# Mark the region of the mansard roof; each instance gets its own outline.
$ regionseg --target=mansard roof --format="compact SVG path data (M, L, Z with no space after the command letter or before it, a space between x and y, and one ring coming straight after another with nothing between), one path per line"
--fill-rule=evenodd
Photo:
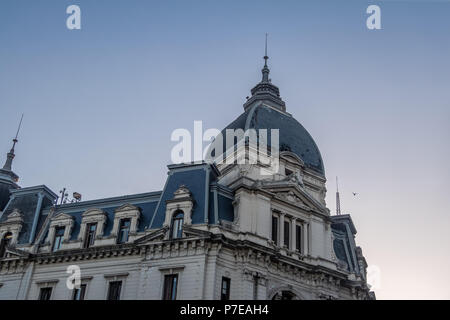
M12 200L6 211L1 214L0 223L4 222L12 211L16 209L22 213L23 221L23 226L19 236L18 245L25 245L31 241L44 241L50 224L46 222L48 217L54 219L58 217L71 217L74 221L72 233L69 240L74 240L78 238L83 217L92 213L101 212L107 217L103 235L110 236L113 226L116 212L121 210L136 209L140 211L140 217L137 228L137 232L143 232L149 229L156 229L161 227L164 220L166 209L166 201L174 198L174 192L181 187L188 190L194 204L192 219L192 224L209 223L216 223L220 220L233 221L234 215L232 203L234 198L231 190L217 183L218 172L214 165L203 163L170 165L166 184L162 191L144 193L56 205L53 203L57 195L44 186L25 188L13 191ZM39 194L43 195L42 204L39 208Z

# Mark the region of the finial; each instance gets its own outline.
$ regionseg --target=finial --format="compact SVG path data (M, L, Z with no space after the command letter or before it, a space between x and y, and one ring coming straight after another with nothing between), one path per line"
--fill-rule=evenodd
M269 58L267 54L267 45L268 33L266 33L265 36L265 56L263 57L265 61L264 67L262 70L263 75L262 82L269 82L269 73L270 71L267 65L267 61Z
M268 33L266 33L265 36L265 57L264 55L265 62L265 66L267 66L267 61L269 58L267 54L267 49L268 37Z
M24 114L22 114L19 124L16 134L15 138L13 139L13 143L12 147L10 151L7 155L7 158L3 168L5 170L11 171L12 169L12 162L15 156L14 151L15 146L18 141L18 135L20 131L21 126Z
M19 124L16 134L15 138L13 140L13 144L12 151L14 151L15 144L18 142L18 135L20 131L23 118L24 114L22 112L22 114Z

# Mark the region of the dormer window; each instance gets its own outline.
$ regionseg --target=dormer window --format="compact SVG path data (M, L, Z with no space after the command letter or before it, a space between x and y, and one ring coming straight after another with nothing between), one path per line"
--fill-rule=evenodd
M119 229L117 241L118 244L125 243L128 241L131 223L131 220L129 219L121 219Z
M70 215L63 213L58 213L52 218L50 223L49 230L45 244L49 246L49 251L54 252L65 249L64 244L70 240L70 233L73 228L74 224L74 217Z
M129 204L124 204L114 210L114 221L112 230L110 236L112 238L116 238L115 242L118 244L126 243L133 240L137 235L139 225L139 221L141 213L141 209L135 205Z
M104 228L107 221L107 216L105 212L101 209L92 208L88 210L82 214L82 220L80 230L78 237L78 241L80 241L82 248L88 248L95 245L96 239L102 239L104 235Z
M52 251L54 252L61 249L61 247L64 237L65 231L65 227L56 227L55 230L55 236L54 238Z
M86 227L86 233L84 245L84 248L88 248L94 245L96 233L97 225L97 223L88 223Z
M176 239L182 237L183 229L183 224L188 226L192 224L192 211L194 204L194 202L190 192L183 184L174 192L174 198L166 201L166 212L163 227L169 229L166 239Z
M184 214L182 211L178 211L173 214L172 222L171 227L171 231L170 236L171 234L171 239L175 239L180 238L182 237L182 233L184 218Z
M3 237L0 244L0 258L4 257L6 254L6 248L10 245L12 241L13 235L11 232L7 232Z

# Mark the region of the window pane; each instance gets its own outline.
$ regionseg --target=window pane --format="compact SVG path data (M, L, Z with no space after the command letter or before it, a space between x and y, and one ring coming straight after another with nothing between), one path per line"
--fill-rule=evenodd
M53 245L53 249L52 251L54 252L60 249L61 247L64 236L65 227L57 227L55 230L55 237Z
M51 287L47 287L45 288L41 288L40 291L39 300L50 300L52 291L52 289Z
M85 227L87 228L86 233L85 244L85 248L87 248L93 245L95 241L96 230L97 224L95 223L93 224L89 224Z
M130 219L124 219L120 222L118 238L118 243L126 243L128 240L129 236L129 232L131 223Z
M223 277L222 280L221 298L221 300L229 300L230 298L230 282L231 282L229 278Z
M288 248L290 248L290 236L289 232L290 230L290 226L289 222L285 221L284 224L284 245Z
M302 231L301 226L297 225L296 228L296 249L300 252L302 252L302 241L301 239L302 235Z
M163 299L166 300L176 300L178 278L178 277L177 273L172 275L166 275L164 279Z
M170 234L172 239L181 238L182 236L182 229L183 225L184 217L183 213L177 213L179 214L174 214L172 221L172 229Z
M275 244L278 244L278 218L273 216L272 219L272 242L273 240Z
M108 300L120 300L120 295L121 291L122 281L113 281L109 283Z
M85 296L86 289L87 285L85 284L83 284L79 287L81 288L76 288L74 289L73 300L84 300Z

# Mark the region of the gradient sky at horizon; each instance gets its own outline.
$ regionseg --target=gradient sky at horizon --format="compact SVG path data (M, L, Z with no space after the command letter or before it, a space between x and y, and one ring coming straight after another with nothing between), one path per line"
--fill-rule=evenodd
M328 183L327 204L331 211L335 210L335 175L339 176L343 212L351 213L358 232L356 239L369 263L381 269L381 287L375 291L379 299L450 299L450 175L448 167L450 128L450 1L223 1L53 0L39 1L1 0L0 8L0 160L3 164L22 112L25 116L13 166L22 186L45 184L57 193L63 187L82 193L85 200L163 189L173 143L169 138L174 129L185 128L192 131L194 120L202 120L205 128L223 128L243 112L242 106L252 87L260 80L264 49L264 33L269 33L269 65L273 82L279 87L288 111L310 132L322 153ZM82 30L72 32L66 28L66 7L72 4L80 5L82 13ZM369 4L379 4L382 14L382 30L371 31L366 28L366 9Z

